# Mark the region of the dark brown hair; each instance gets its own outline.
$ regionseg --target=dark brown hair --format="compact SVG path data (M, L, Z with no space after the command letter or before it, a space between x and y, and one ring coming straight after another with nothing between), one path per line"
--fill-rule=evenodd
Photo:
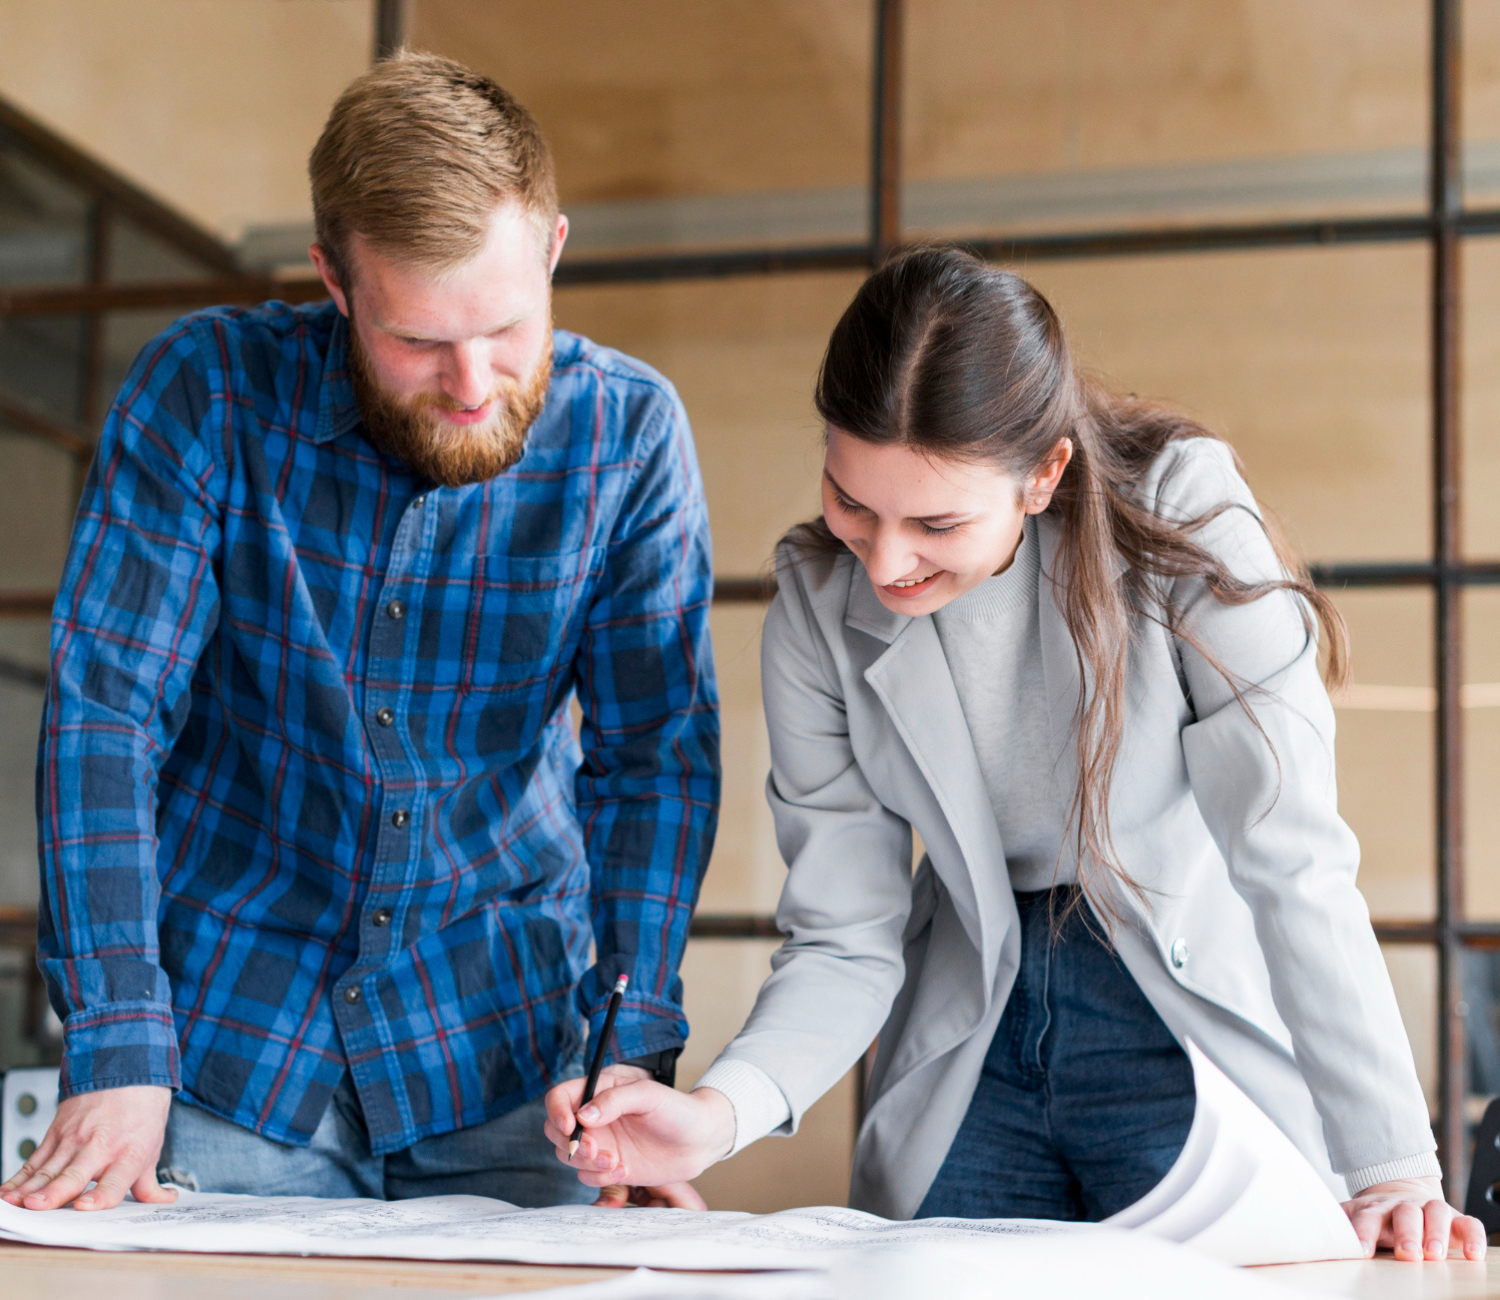
M357 232L380 251L425 270L444 272L467 262L482 249L497 205L513 198L532 217L548 254L558 209L553 160L544 135L528 111L494 81L448 58L402 50L354 80L340 96L308 161L317 237L346 288L348 241Z
M1226 502L1197 520L1166 519L1153 510L1141 488L1154 461L1174 440L1217 436L1191 419L1157 404L1112 393L1074 368L1060 320L1044 296L1022 278L952 248L917 248L872 273L835 327L818 375L815 403L827 423L867 443L906 445L936 457L993 464L1024 484L1044 465L1062 438L1071 438L1074 453L1047 508L1061 523L1059 562L1052 577L1083 677L1095 687L1077 706L1078 781L1068 827L1076 837L1080 885L1111 919L1117 911L1095 883L1103 870L1139 895L1142 891L1113 857L1107 799L1122 740L1127 665L1135 617L1153 618L1224 671L1162 594L1169 580L1200 577L1215 600L1241 606L1279 589L1296 594L1310 635L1320 623L1326 638L1328 680L1342 682L1347 664L1346 632L1335 605L1317 589L1271 522L1259 517L1287 576L1258 584L1241 581L1193 535L1233 504ZM794 550L828 553L843 547L821 518L787 534ZM1224 674L1243 708L1250 687Z

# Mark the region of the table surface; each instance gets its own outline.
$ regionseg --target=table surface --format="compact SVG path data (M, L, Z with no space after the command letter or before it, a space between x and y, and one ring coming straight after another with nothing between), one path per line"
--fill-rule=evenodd
M614 1269L504 1264L154 1253L109 1253L0 1243L0 1291L6 1300L175 1300L212 1291L213 1300L398 1300L389 1293L399 1291L399 1300L450 1300L455 1293L512 1294L611 1278L624 1270ZM1271 1267L1255 1271L1308 1291L1371 1300L1471 1300L1500 1296L1500 1252L1499 1248L1483 1263L1407 1264L1390 1259Z
M508 1264L131 1252L98 1252L0 1242L0 1294L7 1300L183 1300L186 1295L212 1294L213 1300L393 1300L391 1291L399 1291L399 1300L454 1300L455 1293L510 1294L607 1279L627 1270Z

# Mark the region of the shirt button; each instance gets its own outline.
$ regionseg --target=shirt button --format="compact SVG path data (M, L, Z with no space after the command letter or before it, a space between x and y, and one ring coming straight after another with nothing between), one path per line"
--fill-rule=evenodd
M1186 939L1178 938L1172 943L1170 951L1170 959L1174 968L1181 969L1187 962L1189 955L1189 951Z
M355 986L349 986L344 990L343 997L346 1003L351 1004L356 1004L360 1002L362 997L360 989Z
M375 911L372 918L373 924L377 927L384 927L389 925L393 915L390 909L381 907Z
M406 826L410 820L410 816L408 810L397 810L392 815L391 821L394 826L398 828L402 828Z
M419 495L412 499L411 504L413 508L420 509L425 505L426 497L423 495Z
M376 714L376 719L379 724L383 726L389 726L393 723L395 716L394 711L389 707L381 707Z
M404 619L406 612L406 607L403 601L396 599L389 602L387 606L387 612L390 618L397 620Z

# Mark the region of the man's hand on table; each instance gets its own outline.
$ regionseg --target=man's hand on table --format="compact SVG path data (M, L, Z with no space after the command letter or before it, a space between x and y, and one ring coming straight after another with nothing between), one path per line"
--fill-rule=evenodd
M107 1209L119 1204L128 1190L140 1202L172 1202L177 1192L160 1187L155 1176L171 1100L171 1089L159 1086L127 1086L77 1094L62 1101L40 1145L19 1171L0 1187L0 1200L29 1210L50 1210L72 1202L78 1210Z
M1412 1261L1448 1259L1449 1255L1474 1260L1484 1258L1488 1238L1480 1220L1459 1213L1445 1201L1440 1180L1434 1177L1390 1181L1368 1187L1343 1205L1368 1256L1380 1248L1392 1249L1397 1259Z

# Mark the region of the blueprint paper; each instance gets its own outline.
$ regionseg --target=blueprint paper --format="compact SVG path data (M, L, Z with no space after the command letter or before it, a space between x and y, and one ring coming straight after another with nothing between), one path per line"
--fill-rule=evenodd
M885 1245L983 1240L1022 1236L1070 1237L1100 1230L1092 1226L1025 1220L930 1220L895 1222L850 1209L823 1206L764 1215L667 1209L601 1209L583 1205L528 1210L478 1196L445 1196L389 1202L367 1199L274 1198L179 1191L175 1205L145 1205L132 1202L104 1211L28 1211L0 1202L0 1237L40 1244L107 1250L163 1250L214 1253L313 1255L441 1260L470 1260L579 1265L647 1266L672 1269L773 1269L823 1267L843 1252Z
M1197 1096L1194 1120L1182 1152L1161 1182L1133 1205L1105 1221L1111 1226L1132 1229L1184 1245L1228 1263L1248 1265L1364 1258L1364 1253L1346 1213L1302 1154L1275 1125L1194 1043L1188 1043Z
M890 1221L851 1209L819 1206L764 1215L660 1209L605 1210L583 1205L529 1210L478 1196L446 1196L391 1202L361 1199L274 1198L181 1192L174 1206L126 1204L107 1211L26 1211L0 1202L0 1238L93 1249L350 1256L716 1270L822 1269L855 1251L1010 1243L1017 1258L1033 1243L1053 1257L1090 1258L1085 1247L1102 1233L1117 1241L1152 1237L1187 1246L1226 1264L1268 1264L1363 1258L1363 1252L1344 1211L1297 1148L1194 1044L1188 1044L1198 1096L1194 1120L1183 1151L1158 1187L1101 1226L1019 1219Z
M924 1300L957 1300L1045 1294L1052 1300L1160 1300L1164 1288L1226 1300L1289 1300L1291 1292L1162 1240L1100 1226L1014 1220L893 1222L830 1206L763 1216L653 1209L610 1210L576 1206L527 1211L483 1198L452 1196L394 1202L233 1196L182 1192L173 1206L123 1205L114 1210L29 1212L0 1203L0 1236L42 1244L100 1249L319 1255L582 1265L646 1265L631 1275L559 1291L568 1300ZM691 1270L759 1270L746 1274L659 1272Z

